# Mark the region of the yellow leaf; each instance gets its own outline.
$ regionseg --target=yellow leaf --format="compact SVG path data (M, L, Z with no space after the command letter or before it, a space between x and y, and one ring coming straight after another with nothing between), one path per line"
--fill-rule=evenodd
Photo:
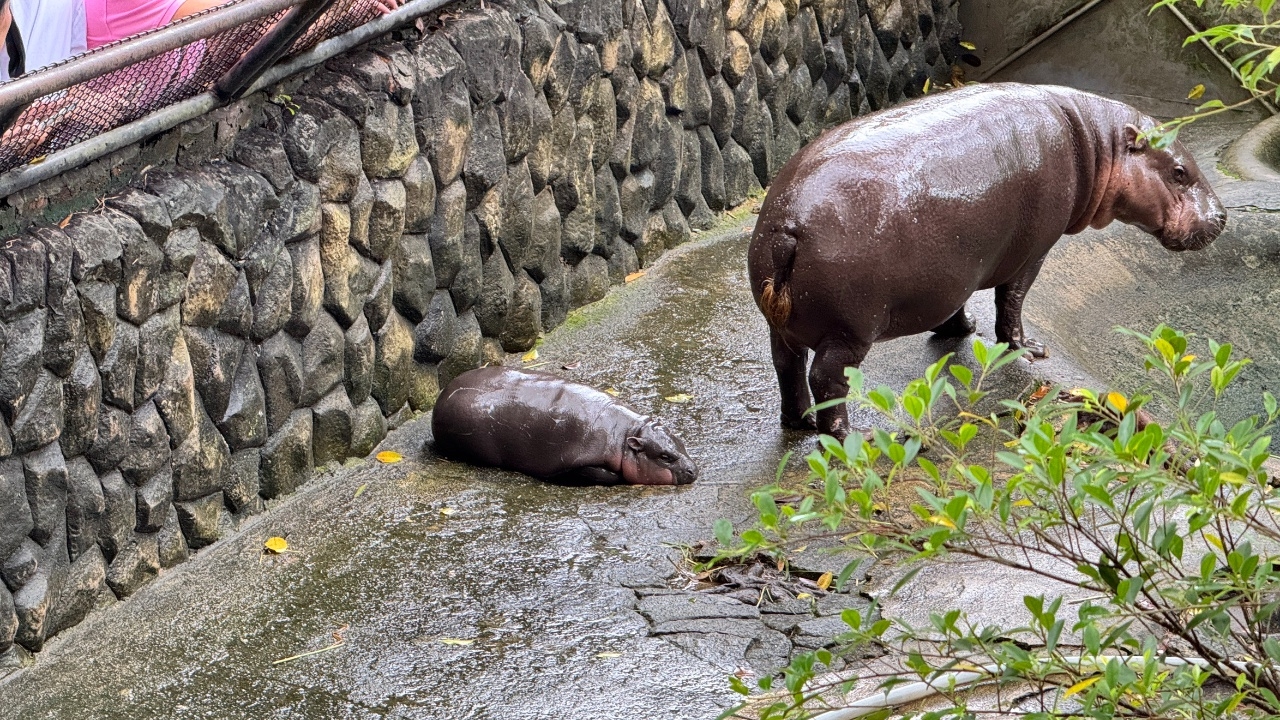
M1073 685L1065 691L1063 697L1065 698L1081 692L1097 682L1102 678L1102 675L1096 675L1085 679Z
M602 652L595 655L596 658L603 659L610 659L614 658L621 657L621 653L613 652Z
M926 78L924 83L922 92L926 94L928 93L930 88L931 82L931 78Z
M833 574L830 572L826 572L820 576L816 583L819 589L826 591L831 585L833 578Z
M813 598L812 594L805 592L803 592L796 595L798 600L803 600Z
M604 392L615 397L619 395L619 391L612 387L604 389Z
M378 461L386 464L390 464L400 462L404 457L398 452L388 450L380 452L375 456Z
M276 536L267 539L264 543L264 547L269 551L276 554L285 553L288 549L288 543L284 538Z
M968 50L976 50L976 45L970 42L963 41L960 43L961 47L962 47Z
M647 272L644 270L639 270L639 271L626 275L624 279L625 283L629 283L644 276Z
M466 646L474 644L474 639L464 639L445 637L440 638L440 642L447 645L460 646Z
M1194 361L1197 356L1193 354L1188 354L1183 356L1182 361L1190 363Z
M354 498L358 498L364 493L368 486L367 483L358 487L353 497Z
M1128 400L1123 394L1114 391L1108 393L1106 397L1107 402L1117 409L1118 411L1122 413L1126 411L1128 406Z
M1188 94L1187 98L1192 100L1201 98L1206 90L1204 84L1198 84L1191 89L1191 90Z
M47 159L48 155L41 155L34 158L29 161L32 165L43 163Z
M1034 504L1027 498L1023 498L1014 502L1012 506L1019 507L1029 507Z
M448 507L442 507L439 511L441 515L445 516L449 516L455 513L455 509Z
M68 216L58 223L58 228L64 229L68 226L73 217L73 214L69 214Z
M1220 478L1225 481L1233 485L1240 485L1246 482L1245 476L1234 472L1224 472L1226 473L1221 473Z
M929 521L937 525L939 525L953 529L956 529L954 522L945 516L937 515L930 515Z
M680 393L675 395L664 398L666 401L679 404L688 403L693 397L684 393Z
M529 351L522 356L522 362L529 363L537 360L539 354L536 348Z
M1203 533L1206 540L1220 551L1225 552L1224 546L1222 540L1214 534L1210 533Z

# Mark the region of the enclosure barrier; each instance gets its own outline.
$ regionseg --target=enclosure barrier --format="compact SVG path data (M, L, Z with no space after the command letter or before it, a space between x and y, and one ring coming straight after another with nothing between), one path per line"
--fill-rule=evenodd
M313 65L447 4L453 0L412 0L386 16L379 15L373 0L238 0L151 31L98 48L0 85L0 125L6 128L0 138L0 198L200 115L232 99ZM284 65L271 67L281 57L291 58ZM145 118L144 124L125 127Z

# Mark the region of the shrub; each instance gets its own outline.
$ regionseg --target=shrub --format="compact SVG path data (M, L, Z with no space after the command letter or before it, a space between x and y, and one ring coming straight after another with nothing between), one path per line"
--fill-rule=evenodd
M886 691L913 681L931 683L947 707L922 714L925 718L974 717L962 688L973 681L1030 690L1002 695L1000 711L1032 697L1035 717L1219 717L1235 715L1280 715L1280 642L1271 630L1280 601L1280 499L1264 468L1278 405L1269 393L1262 397L1265 414L1228 424L1214 407L1248 360L1233 359L1232 346L1207 342L1204 356L1191 352L1191 336L1161 325L1148 335L1122 331L1144 344L1151 389L1137 394L1042 391L1023 401L997 400L982 389L989 375L1017 357L1004 346L973 342L977 371L941 359L899 393L885 387L866 390L860 371L850 369L850 401L875 412L880 421L869 441L855 433L842 443L826 436L806 458L810 477L801 489L773 485L752 494L758 518L739 534L723 519L716 524L720 563L762 555L784 563L789 550L824 537L877 554L896 553L916 562L952 552L1040 575L1051 586L1079 588L1092 596L1070 612L1053 592L1023 598L1025 621L1018 627L980 626L960 608L931 615L929 628L913 628L870 612L844 611L848 631L825 650L800 655L782 672L785 688L774 689L772 677L759 680L757 695L724 716L797 719L847 704L843 695L859 678L828 673L834 657L859 644L872 643L893 650L901 665L877 677ZM910 516L884 512L885 491L908 478L929 484ZM869 710L825 715L829 719L863 716ZM733 688L747 696L754 691L735 677ZM1154 419L1143 406L1157 407L1167 423ZM1080 639L1073 648L1063 644L1067 633ZM854 569L848 566L836 582L845 583Z

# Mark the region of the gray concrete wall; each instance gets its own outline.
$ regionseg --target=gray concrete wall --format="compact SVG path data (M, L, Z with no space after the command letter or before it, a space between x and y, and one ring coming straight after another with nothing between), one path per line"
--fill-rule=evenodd
M1183 40L1191 33L1165 8L1150 14L1151 0L1106 0L987 80L1067 85L1121 99L1154 116L1164 119L1191 113L1195 106L1215 97L1231 103L1246 97L1228 70L1199 44L1183 47ZM984 67L968 70L969 76L978 76L1085 3L1080 0L965 0L960 11L966 39L976 45ZM1189 101L1188 92L1199 83L1207 86L1203 98ZM1196 15L1197 21L1206 22L1217 17Z
M460 372L529 348L573 308L593 301L767 183L783 161L824 128L919 92L926 78L947 79L959 39L956 0L557 0L549 4L521 0L443 15L426 37L394 36L329 62L326 67L4 201L10 228L37 224L10 239L0 254L0 658L32 652L97 606L123 599L272 500L301 486L317 466L369 453L395 422L431 406L441 385ZM55 219L100 191L106 207Z

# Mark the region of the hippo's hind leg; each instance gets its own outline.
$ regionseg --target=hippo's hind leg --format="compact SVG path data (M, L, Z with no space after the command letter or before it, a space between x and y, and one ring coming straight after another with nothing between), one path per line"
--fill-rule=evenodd
M1049 356L1046 347L1041 343L1025 336L1022 320L1022 308L1027 293L1037 276L1043 262L1042 258L1023 270L1022 274L1009 282L995 287L996 321L995 327L997 342L1008 343L1011 349L1026 349L1031 356L1044 359Z
M977 328L974 318L967 311L966 306L962 305L959 310L946 321L937 327L933 328L931 332L942 337L965 337L975 332Z
M778 379L781 397L781 424L785 427L795 429L813 429L817 426L812 416L805 416L806 411L813 405L806 376L807 370L807 350L802 347L791 347L776 329L770 328L770 334L772 357Z
M836 340L827 339L817 348L809 375L809 384L817 404L847 396L849 389L845 368L859 366L870 349L870 344L846 339ZM849 433L849 424L846 403L840 403L817 412L817 427L820 432L842 439Z

